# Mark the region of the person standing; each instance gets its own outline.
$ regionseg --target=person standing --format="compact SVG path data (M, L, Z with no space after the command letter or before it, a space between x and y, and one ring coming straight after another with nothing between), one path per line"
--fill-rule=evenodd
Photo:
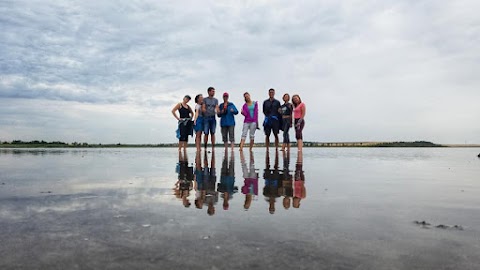
M304 119L306 112L306 107L304 103L302 101L299 95L293 95L292 100L293 105L294 109L295 127L295 132L297 141L298 151L302 151L303 149L303 130L305 123Z
M265 142L268 151L269 148L270 140L270 136L272 132L275 138L275 146L278 150L279 140L278 135L279 133L281 116L279 112L279 108L281 107L280 102L274 98L275 94L275 91L272 87L269 91L269 99L265 100L263 104L263 112L265 116L264 124L264 129L266 137Z
M203 101L203 96L200 94L195 97L195 101L196 105L195 106L194 127L195 135L195 142L197 150L198 152L201 148L201 137L204 130L204 121L202 109Z
M234 148L235 140L234 134L235 132L235 115L239 114L236 107L233 103L228 101L229 99L229 95L226 91L223 95L223 103L219 108L219 115L221 118L220 122L222 137L226 150L228 147L228 143L230 140L232 152Z
M258 127L258 102L252 101L250 95L247 91L244 95L245 103L242 108L242 114L245 117L242 132L242 136L240 146L240 151L243 151L243 148L248 132L250 137L250 151L252 150L254 143L255 132Z
M283 140L282 151L285 151L285 148L287 148L287 151L290 151L290 140L289 131L292 126L292 122L293 118L292 116L293 112L293 107L291 103L289 102L290 98L289 94L284 94L283 97L284 104L280 107L279 111L282 117L281 130L283 130Z
M208 94L208 98L205 98L202 106L202 110L204 118L204 132L205 136L204 140L205 148L207 147L209 134L211 134L212 151L215 146L215 136L216 124L217 124L216 120L216 116L219 112L219 105L218 99L214 98L215 92L215 88L210 86L207 90Z
M193 123L192 119L193 115L193 111L187 103L192 99L189 95L186 95L181 103L178 103L172 110L173 116L177 119L178 123L177 136L179 140L179 152L182 148L186 151L188 140L188 136L193 134ZM177 117L177 110L180 113Z

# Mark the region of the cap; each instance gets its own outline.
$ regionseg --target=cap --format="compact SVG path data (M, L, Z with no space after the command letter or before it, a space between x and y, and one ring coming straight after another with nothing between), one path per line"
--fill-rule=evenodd
M229 95L226 91L223 95L224 98L225 96L228 97Z

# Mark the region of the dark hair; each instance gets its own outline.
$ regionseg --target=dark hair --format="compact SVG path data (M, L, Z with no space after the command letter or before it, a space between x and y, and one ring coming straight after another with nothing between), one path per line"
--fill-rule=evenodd
M297 94L296 94L292 96L292 102L294 107L296 107L302 103L302 101L299 95ZM294 97L298 97L299 103L297 104L295 104L294 100L293 102Z
M203 95L201 94L197 94L199 95L196 95L195 99L195 103L198 103L199 98Z
M210 90L215 90L215 88L213 87L209 87L207 90L207 92L212 91Z
M249 92L246 92L242 95L245 96L246 94L250 95Z
M269 92L274 91L276 90L272 88L271 89L270 87Z

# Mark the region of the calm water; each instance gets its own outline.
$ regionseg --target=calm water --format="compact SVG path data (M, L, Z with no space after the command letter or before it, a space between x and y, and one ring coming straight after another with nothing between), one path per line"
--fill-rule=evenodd
M480 269L480 160L477 156L480 149L428 148L375 149L369 148L331 148L305 149L302 156L293 150L291 156L258 148L252 153L226 152L219 148L213 153L197 153L191 148L184 157L175 149L44 149L22 150L0 149L0 269L235 269ZM424 221L430 225L415 224Z

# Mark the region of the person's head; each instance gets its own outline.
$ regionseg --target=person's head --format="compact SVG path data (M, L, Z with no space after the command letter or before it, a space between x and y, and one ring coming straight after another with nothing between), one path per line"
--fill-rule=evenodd
M289 102L290 100L290 95L287 93L286 92L283 96L283 101L285 102Z
M283 205L286 210L288 210L290 207L291 201L290 197L286 196L287 197L284 197L283 201Z
M251 195L253 194L246 194L245 198L244 209L247 210L250 208L253 196Z
M209 203L208 206L207 213L209 216L213 216L215 213L215 207L213 203Z
M223 99L226 103L227 101L228 103L229 95L226 91L223 95Z
M208 95L209 97L213 97L215 94L215 89L214 87L210 87L207 89Z
M300 96L297 94L296 94L292 96L292 102L295 107L302 103Z
M269 200L269 212L270 214L274 214L275 212L275 197L270 197Z
M202 209L203 207L203 200L199 198L195 199L195 205L197 209Z
M272 99L273 99L275 95L275 91L272 87L271 90L270 88L268 92L269 94L269 98Z
M183 98L183 102L186 103L188 103L191 99L192 98L188 95L187 95Z
M292 204L293 208L299 208L300 206L301 198L297 197L295 197L293 198L293 202Z
M249 93L247 92L245 92L244 95L245 102L247 102L247 103L251 101L251 98Z
M203 96L202 94L198 94L195 98L195 103L198 104L202 104L203 102Z

